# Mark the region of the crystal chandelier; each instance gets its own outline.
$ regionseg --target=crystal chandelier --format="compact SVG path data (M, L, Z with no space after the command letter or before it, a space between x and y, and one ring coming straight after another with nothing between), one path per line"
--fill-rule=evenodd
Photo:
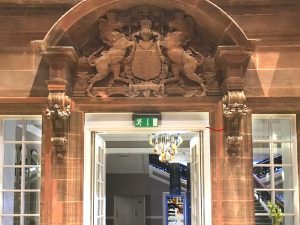
M155 135L157 134L151 134L149 137L149 141L150 145L154 147L154 153L158 155L159 155L159 160L162 162L172 161L174 159L174 155L178 152L178 147L182 144L183 140L181 136L178 134L169 134L163 133L165 134L161 134Z

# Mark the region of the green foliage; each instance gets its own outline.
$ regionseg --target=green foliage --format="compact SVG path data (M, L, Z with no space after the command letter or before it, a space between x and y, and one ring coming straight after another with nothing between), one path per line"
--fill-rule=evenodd
M269 216L273 219L273 223L274 225L278 225L282 224L283 218L283 214L281 208L276 204L269 201L268 200L267 205L270 211L269 214Z

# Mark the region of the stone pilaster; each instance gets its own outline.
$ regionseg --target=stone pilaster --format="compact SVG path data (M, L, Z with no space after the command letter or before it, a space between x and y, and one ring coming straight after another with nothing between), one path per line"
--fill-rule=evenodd
M52 122L53 129L52 130L51 141L56 155L59 159L63 159L64 155L67 151L68 139L68 135L69 119L71 112L71 101L68 95L72 81L72 74L74 74L78 60L76 53L72 47L44 47L41 52L44 60L48 63L49 67L49 80L46 81L48 88L49 93L48 98L48 107L46 111L49 118Z
M244 75L250 56L250 52L246 51L246 47L236 46L228 46L226 47L219 47L216 58L219 73L221 73L223 78L222 89L224 94L223 105L217 108L215 114L214 124L224 124L224 132L222 136L215 134L213 138L215 142L213 146L215 149L212 155L212 185L217 188L213 193L213 225L254 225L254 208L252 162L253 158L252 153L251 124L251 117L248 109L246 105L246 97L243 92L244 84Z
M44 126L43 135L43 141L44 145L43 154L42 175L41 206L41 225L53 225L82 224L82 183L83 177L82 173L83 169L83 141L83 128L84 120L82 115L75 112L71 112L71 101L68 95L77 64L77 55L72 47L46 47L40 46L42 58L46 61L49 67L49 80L46 81L49 93L48 98L48 107L44 113L43 122ZM78 143L74 143L76 138ZM77 159L78 151L80 154Z

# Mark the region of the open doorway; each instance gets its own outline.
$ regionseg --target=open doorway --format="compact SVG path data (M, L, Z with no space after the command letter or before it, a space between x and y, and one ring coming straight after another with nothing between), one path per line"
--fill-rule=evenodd
M184 131L184 125L177 122L178 130L170 129L165 130L166 126L159 129L142 129L136 130L132 129L106 130L102 127L100 132L95 129L87 130L86 135L86 141L90 140L90 161L85 159L85 164L90 166L90 179L85 179L85 190L90 190L88 206L85 200L85 222L89 214L89 224L126 225L173 225L208 224L209 218L205 218L203 210L210 215L210 196L204 194L210 192L210 180L209 175L204 179L205 170L209 170L209 163L204 163L204 132L203 127L195 129L186 126ZM175 133L180 135L183 141L172 161L162 163L158 155L154 154L154 149L149 143L149 136L154 133ZM185 125L189 125L189 120ZM104 123L108 123L107 119Z
M190 190L190 178L188 177L190 173L190 140L198 133L190 132L180 132L172 131L183 139L183 141L174 157L173 161L165 162L161 162L158 155L153 153L153 148L149 143L149 136L153 133L145 132L116 134L98 134L106 142L106 225L143 225L147 224L162 225L167 218L170 224L184 225L184 220L188 220L190 210L189 209L190 199L188 193ZM168 209L163 197L163 193L181 194L186 197L186 203L185 208L175 205L177 208ZM180 168L172 175L172 167L176 167ZM178 179L179 177L180 181L173 181L170 179ZM166 133L161 130L160 133ZM176 188L180 188L179 192Z

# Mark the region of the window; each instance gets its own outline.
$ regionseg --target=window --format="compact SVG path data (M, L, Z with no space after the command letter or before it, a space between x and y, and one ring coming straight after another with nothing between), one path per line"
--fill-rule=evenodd
M0 206L1 220L0 224L5 225L38 225L39 223L40 174L41 170L40 164L41 146L41 119L36 117L28 118L30 119L18 118L0 118L0 180Z
M271 224L271 220L268 216L268 210L266 204L269 201L273 202L280 206L280 207L284 213L284 225L296 225L298 220L295 217L297 209L298 194L297 191L297 167L295 125L295 117L292 115L253 115L252 125L253 145L253 167L254 189L255 201L256 223Z

